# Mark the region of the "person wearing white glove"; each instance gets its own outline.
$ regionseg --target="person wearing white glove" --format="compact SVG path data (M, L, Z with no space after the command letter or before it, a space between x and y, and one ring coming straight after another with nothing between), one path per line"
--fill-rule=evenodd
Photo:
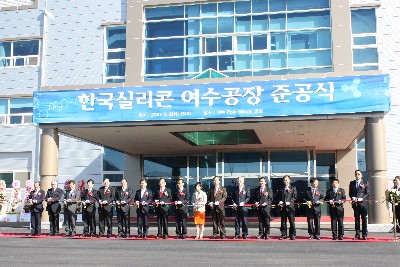
M175 210L175 220L176 238L186 239L187 233L187 219L189 208L188 210L189 194L188 190L184 187L184 181L181 177L177 183L177 190L174 194L173 197L173 201L177 203Z
M69 182L69 186L70 190L67 197L69 198L67 200L68 204L64 214L65 217L68 222L68 232L63 236L67 236L74 237L76 233L76 218L77 206L78 208L77 202L80 198L80 193L79 191L75 189L75 182L76 181L72 180Z
M107 238L110 238L112 235L112 223L113 205L103 205L107 203L112 203L115 199L115 188L111 186L110 187L110 182L108 178L103 179L103 186L99 188L98 193L97 199L99 199L99 203L101 204L99 207L99 236L97 237L103 237L103 236L105 232L105 227L107 224Z
M194 208L194 223L196 226L196 238L194 239L202 239L203 237L205 221L205 205L207 202L207 194L203 191L202 190L202 184L199 182L197 182L194 187L196 191L195 192L192 197L192 201Z
M134 201L138 201L140 205L138 207L136 210L137 216L138 238L142 238L146 239L148 234L148 229L149 227L148 220L149 204L152 200L153 194L151 190L147 188L147 182L145 179L141 179L140 182L140 189L136 191L134 199Z
M130 206L126 204L132 201L133 197L133 191L129 188L128 187L127 181L124 177L121 181L121 187L118 191L117 189L115 196L115 200L120 202L120 205L117 205L117 214L118 230L118 234L115 238L126 238L130 236Z
M61 209L61 204L60 202L63 198L63 190L59 188L58 187L58 183L55 179L51 183L51 188L47 191L46 195L47 201L47 205L46 210L48 211L50 226L50 231L49 235L51 236L55 236L59 234L59 216ZM12 200L11 203L13 202Z
M168 239L168 211L170 207L169 205L164 204L172 201L172 196L171 191L170 189L166 187L166 181L164 178L160 178L159 181L159 189L155 195L155 201L159 203L159 205L155 205L155 209L157 217L157 227L158 231L156 237L156 239L162 238L164 239Z
M310 178L310 186L304 195L303 201L310 203L306 208L306 212L308 228L309 239L315 239L320 240L320 228L321 208L320 201L324 199L324 194L320 188L318 188L318 178Z
M269 239L270 235L271 205L272 200L273 202L273 194L271 188L267 185L265 177L259 177L259 185L254 191L253 195L253 199L256 205L257 216L259 221L259 230L258 239Z
M88 188L84 190L81 199L85 204L82 211L83 216L82 216L84 228L83 229L83 236L86 237L92 237L95 235L96 231L96 218L95 220L96 212L96 207L94 203L98 194L97 190L93 189L94 182L91 178L87 182L87 184Z
M45 199L45 193L44 191L40 189L40 183L35 181L34 186L34 190L32 190L29 194L29 199L31 203L35 203L31 206L31 232L30 236L40 236L41 234L41 218L43 207L42 203Z
M237 185L233 189L232 199L234 204L237 208L235 211L235 239L240 239L240 227L242 230L242 238L247 240L248 232L248 208L244 206L250 199L250 193L248 189L244 184L244 177L239 177L237 180Z
M368 210L368 203L369 191L369 185L368 181L363 181L363 173L359 170L355 170L355 180L351 181L349 187L349 194L352 200L352 207L354 211L355 221L355 236L354 240L360 240L360 232L361 232L363 240L367 240L368 232L367 226L368 226L367 220ZM362 222L362 232L360 230L361 220Z
M332 179L332 188L327 191L325 199L327 201L329 201L329 211L331 222L332 232L332 236L333 240L343 240L344 230L343 222L344 214L344 210L343 203L346 198L345 190L343 188L339 188L339 179Z
M290 176L286 174L283 178L283 183L284 187L278 191L277 200L284 203L282 208L282 204L280 209L281 219L281 235L280 240L287 239L287 222L288 220L290 225L289 230L289 234L290 240L295 240L296 235L295 220L295 212L294 203L297 198L297 191L296 187L292 186L290 183Z
M222 239L226 238L225 219L225 209L223 205L227 197L227 192L224 186L220 185L220 177L216 176L213 179L214 184L214 188L211 189L207 197L210 203L211 201L215 205L210 205L213 224L213 236L214 240L218 235Z

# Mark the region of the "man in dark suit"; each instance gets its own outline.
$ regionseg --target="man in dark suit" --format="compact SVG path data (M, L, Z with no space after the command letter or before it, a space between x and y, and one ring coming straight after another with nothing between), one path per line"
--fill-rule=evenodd
M115 198L115 187L110 186L110 182L108 178L103 179L103 186L99 188L97 196L99 203L98 213L99 213L99 237L103 236L105 232L105 225L107 225L107 238L110 238L112 235L112 220L113 206L113 202Z
M398 197L400 194L400 176L396 176L393 180L393 186L392 188L388 190L387 201L393 205L395 206L394 207L394 213L396 220L396 231L397 233L400 232L400 206L398 201L397 198L390 195L389 196L389 191L393 191ZM392 205L392 209L393 209L393 207Z
M94 182L91 178L87 182L88 187L89 188L84 190L82 195L81 198L83 206L82 215L83 213L83 223L84 227L83 232L83 236L95 236L96 234L96 218L95 220L96 211L95 202L97 202L96 198L98 194L97 190L93 189Z
M63 236L67 236L74 237L76 233L76 214L78 203L79 198L80 200L80 195L79 191L75 189L75 182L76 181L72 180L69 183L70 191L66 199L64 199L64 202L66 206L66 211L65 215L68 222L69 231Z
M176 230L176 238L179 238L186 239L187 231L187 221L188 207L187 205L189 201L189 194L188 190L184 187L184 183L182 178L180 178L177 184L178 188L173 195L173 199L172 199L175 203L175 208Z
M147 239L149 225L148 224L148 219L149 205L152 199L152 191L148 189L147 188L147 183L145 179L141 179L140 182L140 189L136 191L135 197L134 199L136 202L137 208L136 212L137 216L138 238L142 238Z
M362 238L367 241L368 231L367 227L368 223L367 221L368 209L368 202L367 202L369 195L369 184L367 181L363 181L362 176L362 172L359 170L355 170L355 180L351 181L349 187L349 195L352 201L352 207L354 211L355 223L355 230L356 232L354 240L360 240L360 216L362 221Z
M255 190L253 194L253 200L256 205L257 215L259 222L259 232L258 239L269 239L270 233L270 223L271 217L270 213L271 209L271 203L273 199L273 194L271 188L267 187L266 182L266 177L259 177L259 186Z
M208 199L211 210L213 225L213 236L214 240L219 234L222 240L226 237L225 220L225 212L224 203L227 197L227 193L226 188L220 185L220 179L217 175L213 179L214 184L214 188L211 189L208 195L207 199Z
M331 220L331 224L332 234L333 240L340 239L338 240L343 240L344 230L343 222L344 214L344 209L343 204L346 199L345 189L339 188L339 179L333 179L332 184L332 188L327 191L325 199L327 201L329 201L329 212Z
M280 208L281 220L281 225L280 229L281 231L281 235L280 240L287 238L287 219L290 225L289 232L290 240L295 240L296 235L295 222L295 212L294 203L297 198L297 192L296 188L290 184L290 176L286 174L283 178L283 182L284 186L283 188L278 190L277 194L277 198L278 204Z
M55 179L51 183L51 187L47 192L45 197L47 202L47 205L46 210L48 211L50 226L50 231L49 236L55 236L59 234L59 215L61 211L61 203L60 203L63 199L63 193L64 193L62 189L58 188L58 183Z
M306 191L303 197L303 201L307 202L307 208L306 212L307 218L308 230L309 238L310 240L314 238L320 241L320 227L321 209L321 205L323 200L325 196L323 192L318 187L318 178L311 178L310 183L311 187Z
M121 237L126 238L130 236L130 208L129 203L132 201L133 197L132 193L133 195L132 189L128 188L127 181L124 177L121 181L121 189L117 190L115 196L117 207L118 232L118 236L115 237L117 238Z
M31 207L31 234L28 236L40 236L41 234L41 217L43 210L43 206L42 202L45 200L45 193L44 191L40 189L40 183L35 181L34 186L34 190L31 191L29 195L29 203Z
M170 203L172 198L171 194L171 190L168 188L166 188L166 182L164 178L160 178L159 181L159 189L156 193L155 192L154 199L156 203L155 211L157 216L157 221L158 231L156 237L157 240L159 238L168 239L168 211L170 207L169 204Z
M236 211L235 224L235 239L240 239L240 227L242 224L242 238L247 240L248 232L248 222L247 218L248 216L247 211L248 213L248 208L243 205L248 203L250 199L250 193L248 189L244 184L244 177L237 178L238 184L233 190L232 198L233 202L233 207Z

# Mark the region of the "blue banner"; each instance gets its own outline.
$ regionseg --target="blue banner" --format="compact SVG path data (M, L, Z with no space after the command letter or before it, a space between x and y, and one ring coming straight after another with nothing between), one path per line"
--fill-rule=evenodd
M34 93L34 123L108 122L157 121L211 119L268 117L283 116L314 115L341 114L373 112L385 112L390 110L389 75L366 75L364 76L354 76L308 79L278 80L205 84L129 87L122 87L58 91L39 91Z

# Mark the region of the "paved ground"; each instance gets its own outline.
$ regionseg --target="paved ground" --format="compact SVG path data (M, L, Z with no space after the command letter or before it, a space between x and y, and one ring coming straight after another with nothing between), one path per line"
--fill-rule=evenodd
M183 240L170 239L166 240L123 240L113 238L109 239L51 238L24 238L22 234L29 232L28 225L23 223L0 223L0 233L4 234L17 233L19 237L0 238L0 266L76 266L80 265L97 266L174 266L178 267L195 266L257 266L261 265L276 266L308 266L312 265L323 266L392 266L400 248L400 242L370 242L350 241L354 234L352 230L353 224L346 224L346 241L331 241L328 224L323 224L322 236L326 237L319 241L310 241L306 239L307 233L305 224L297 224L297 233L298 237L296 241L278 241L279 229L277 224L273 225L271 234L274 239L267 241L252 240L246 241L217 241L203 240L199 241L191 239ZM370 233L371 239L381 237L391 241L392 234L388 233ZM258 231L257 227L250 227L250 235L256 236ZM228 236L233 236L234 230L230 225L227 229ZM191 236L195 233L195 229L191 226L188 231ZM206 226L206 235L211 235L211 227ZM153 224L150 229L150 234L154 234L156 229ZM82 232L82 226L78 226L78 233ZM132 227L132 234L136 229ZM171 224L170 231L174 230Z

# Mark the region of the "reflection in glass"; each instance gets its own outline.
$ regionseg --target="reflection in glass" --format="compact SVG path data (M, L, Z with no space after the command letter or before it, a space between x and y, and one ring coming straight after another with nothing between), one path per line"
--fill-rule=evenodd
M104 148L103 161L103 171L124 171L124 162L125 156L123 153L113 150L106 148Z

